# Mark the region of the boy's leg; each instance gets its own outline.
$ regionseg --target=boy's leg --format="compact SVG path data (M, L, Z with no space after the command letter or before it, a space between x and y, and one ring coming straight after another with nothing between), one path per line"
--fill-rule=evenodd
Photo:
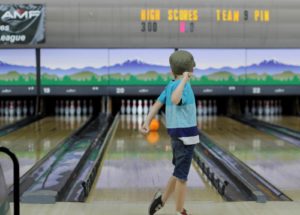
M164 205L168 199L173 192L174 192L176 184L177 179L173 176L172 175L169 179L168 183L164 192L162 196L162 201Z
M176 211L178 212L182 212L184 208L184 205L186 194L187 185L186 187L186 181L178 179L176 181L175 191L176 201Z

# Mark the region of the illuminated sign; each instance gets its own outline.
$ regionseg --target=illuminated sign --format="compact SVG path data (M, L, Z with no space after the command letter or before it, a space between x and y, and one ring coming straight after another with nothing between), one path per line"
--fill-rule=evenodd
M198 10L196 9L169 9L168 12L168 21L198 21Z

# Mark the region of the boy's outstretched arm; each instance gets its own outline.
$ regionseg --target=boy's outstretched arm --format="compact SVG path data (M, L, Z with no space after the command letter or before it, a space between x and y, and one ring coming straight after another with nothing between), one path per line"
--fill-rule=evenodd
M172 94L171 99L172 103L176 105L181 101L182 95L185 85L189 80L192 74L191 72L184 72L183 75L183 77L181 81L177 87Z
M163 105L160 101L157 100L150 109L150 111L147 116L140 130L141 132L145 134L149 132L149 125L151 121L155 116Z

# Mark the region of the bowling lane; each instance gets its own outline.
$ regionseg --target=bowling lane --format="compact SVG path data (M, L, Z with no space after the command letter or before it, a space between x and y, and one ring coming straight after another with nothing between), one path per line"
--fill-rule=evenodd
M127 116L121 116L116 132L109 144L102 167L87 201L90 202L109 201L142 202L148 202L152 199L154 192L159 189L163 189L167 183L168 178L172 175L173 166L171 162L172 156L170 141L165 128L161 122L159 132L152 132L145 136L138 132L138 122L141 122L142 118L137 116L133 117ZM198 172L198 168L191 167L188 185L189 191L188 196L188 200L203 201L223 201L217 192L211 187L203 176Z
M198 118L199 127L214 141L221 147L229 151L277 187L294 200L300 200L300 148L295 146L284 141L245 125L226 117L213 117L211 118Z
M14 123L24 118L18 117L0 117L0 128L7 125Z
M4 146L10 148L17 156L19 160L20 164L20 174L23 175L27 171L38 161L60 142L72 133L76 129L85 122L88 118L52 117L46 117L23 128L0 138L0 146ZM12 184L13 168L10 160L5 155L0 155L0 162L8 185Z
M257 119L265 121L269 123L271 123L284 127L292 129L298 131L300 131L300 117L292 116L267 116L263 117L260 117Z

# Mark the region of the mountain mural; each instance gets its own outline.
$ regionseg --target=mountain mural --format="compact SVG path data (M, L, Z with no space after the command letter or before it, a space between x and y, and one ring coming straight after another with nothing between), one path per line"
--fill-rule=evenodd
M33 66L14 65L6 63L2 61L0 61L0 85L5 86L31 86L36 84L36 68Z
M73 67L68 69L51 68L43 66L41 68L41 84L46 85L110 85L166 85L172 78L169 66L158 65L154 64L146 63L142 61L134 59L135 60L127 60L122 63L115 64L110 66L77 68ZM258 63L247 66L233 67L228 66L220 68L208 67L210 68L195 68L192 83L196 85L283 85L300 85L300 66L285 64L275 60L264 60ZM0 85L31 85L35 84L35 76L36 70L34 66L13 65L0 61Z

